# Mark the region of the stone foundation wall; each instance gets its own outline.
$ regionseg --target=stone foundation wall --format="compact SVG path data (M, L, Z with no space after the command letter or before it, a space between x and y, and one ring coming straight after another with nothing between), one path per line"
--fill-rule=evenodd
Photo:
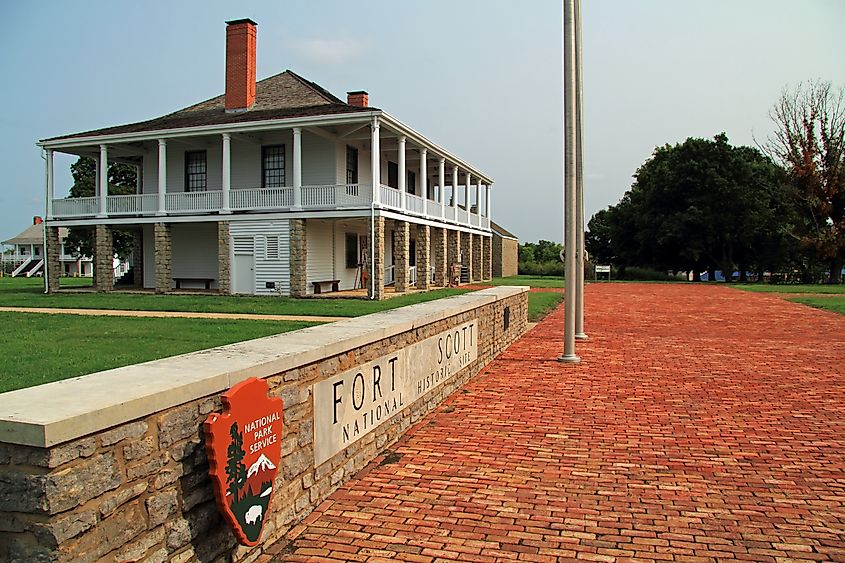
M230 223L227 221L218 221L217 226L218 269L218 291L222 294L229 294L231 291L231 272Z
M413 424L474 375L526 330L527 321L526 288L496 288L206 351L0 395L0 539L0 560L13 562L52 561L90 562L95 561L255 561L267 546L281 538L333 492L394 443ZM315 468L313 384L470 321L478 325L477 359L374 430ZM217 510L209 477L202 425L209 413L221 410L220 393L250 375L267 378L272 394L284 400L282 459L261 543L252 549L236 545L235 538ZM109 388L112 392L99 395L92 390ZM157 388L137 390L145 385Z
M61 247L59 239L59 231L58 227L46 227L45 251L47 263L47 288L48 292L52 293L58 290L60 286L60 277L62 274L62 266L60 260L60 251Z
M107 292L112 290L114 286L114 254L112 232L111 228L107 225L97 224L94 230L94 268L95 272L94 287L98 292Z
M154 244L155 266L155 289L156 293L166 293L170 292L172 285L172 240L171 227L169 223L156 223L154 226Z
M307 242L306 225L304 219L292 219L290 222L290 237L289 241L290 249L290 293L291 297L305 297L307 293Z

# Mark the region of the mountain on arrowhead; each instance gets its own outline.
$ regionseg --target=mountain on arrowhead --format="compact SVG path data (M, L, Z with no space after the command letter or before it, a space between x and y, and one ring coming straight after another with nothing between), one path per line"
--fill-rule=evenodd
M257 460L249 467L247 474L247 479L245 485L245 491L254 496L258 496L263 495L272 484L275 474L276 466L262 453Z
M248 479L252 477L258 473L268 470L275 470L276 466L262 453L257 460L252 464L248 470L247 475Z

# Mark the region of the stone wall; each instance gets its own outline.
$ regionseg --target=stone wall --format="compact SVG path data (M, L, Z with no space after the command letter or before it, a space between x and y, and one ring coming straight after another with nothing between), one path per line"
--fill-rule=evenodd
M431 287L431 276L429 275L430 267L430 238L431 226L417 223L416 228L416 265L417 269L416 288L422 290L429 290Z
M306 225L304 219L290 219L290 237L289 241L290 249L290 297L305 297L307 294L307 242Z
M155 289L156 293L166 293L170 292L172 285L172 240L171 227L169 223L155 223L154 228L155 281Z
M513 276L518 274L518 241L514 239L506 239L494 234L492 244L492 275L495 277L506 277Z
M100 292L107 292L112 290L114 286L114 254L112 232L110 226L99 224L94 227L94 269L95 273L94 284L94 288Z
M394 228L393 232L394 242L394 273L395 289L397 293L403 293L408 291L409 287L409 257L410 229L408 221L394 220L393 222Z
M249 562L256 560L264 548L280 538L339 487L392 445L409 427L480 370L527 329L526 288L496 288L289 333L0 395L0 528L0 561L119 561L174 562L231 560ZM312 394L313 384L469 321L478 322L477 359L371 432L319 466L314 465L314 419ZM209 413L221 410L220 392L250 375L267 378L272 394L284 400L282 459L271 506L267 512L262 543L253 548L239 547L217 509L208 472L202 425Z
M61 247L59 239L59 231L58 227L46 227L45 251L47 262L47 288L48 292L52 293L58 290L60 286L60 276L63 274L60 259L60 253Z
M217 226L218 269L218 291L222 294L229 294L231 287L231 272L230 223L227 221L218 221Z

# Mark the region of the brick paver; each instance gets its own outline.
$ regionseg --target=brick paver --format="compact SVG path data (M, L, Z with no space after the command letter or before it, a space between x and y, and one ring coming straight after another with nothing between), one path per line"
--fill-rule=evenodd
M580 365L561 365L554 359L562 350L562 309L558 309L413 429L393 448L399 456L377 461L341 489L275 546L277 561L443 561L668 560L689 561L734 558L757 561L794 560L845 560L845 317L762 295L703 285L597 284L587 287L587 343L579 344Z

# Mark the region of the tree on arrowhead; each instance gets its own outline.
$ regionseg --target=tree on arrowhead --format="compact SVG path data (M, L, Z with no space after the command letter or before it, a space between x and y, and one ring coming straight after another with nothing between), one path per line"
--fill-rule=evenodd
M230 429L231 442L228 447L227 452L227 461L226 470L228 490L236 503L239 499L238 493L246 481L247 473L246 467L243 462L245 454L243 447L243 439L236 422L233 423Z

